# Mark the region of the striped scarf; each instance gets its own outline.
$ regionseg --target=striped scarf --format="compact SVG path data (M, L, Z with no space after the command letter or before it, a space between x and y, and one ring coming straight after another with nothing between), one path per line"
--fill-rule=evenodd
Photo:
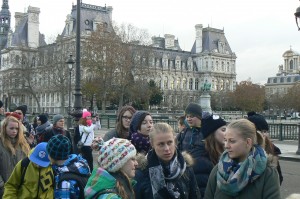
M251 183L257 179L264 171L266 167L267 163L267 158L264 150L261 146L255 145L248 155L247 159L240 163L237 162L229 158L227 150L221 156L218 164L217 179L217 186L224 192L228 195L233 196L237 196L242 189L249 183Z

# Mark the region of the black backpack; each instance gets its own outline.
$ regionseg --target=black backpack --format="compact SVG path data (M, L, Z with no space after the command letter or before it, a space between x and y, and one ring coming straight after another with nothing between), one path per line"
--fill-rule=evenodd
M84 199L84 189L90 176L91 175L81 175L77 173L69 172L65 172L67 173L62 173L58 182L59 186L63 181L75 180L76 181L78 186L80 190L80 197L78 198L82 199L80 198Z
M81 140L80 130L79 132L79 126L76 126L74 129L74 137L73 139L75 146L78 142L79 141Z

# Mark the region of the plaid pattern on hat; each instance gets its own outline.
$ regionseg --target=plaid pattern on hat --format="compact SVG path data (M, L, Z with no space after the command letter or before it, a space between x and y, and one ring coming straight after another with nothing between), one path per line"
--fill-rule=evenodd
M70 141L67 137L60 134L52 137L48 142L47 147L47 151L50 157L54 159L55 160L66 160L70 154L71 150L71 145Z
M100 167L108 171L109 172L114 172L118 171L125 165L128 160L136 156L136 150L129 140L125 139L117 138L113 138L103 143L101 148L99 152L98 163Z

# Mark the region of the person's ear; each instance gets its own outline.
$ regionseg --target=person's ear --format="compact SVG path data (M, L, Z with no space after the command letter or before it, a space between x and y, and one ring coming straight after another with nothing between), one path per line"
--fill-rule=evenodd
M247 138L246 141L247 148L251 148L253 146L253 142L251 138Z

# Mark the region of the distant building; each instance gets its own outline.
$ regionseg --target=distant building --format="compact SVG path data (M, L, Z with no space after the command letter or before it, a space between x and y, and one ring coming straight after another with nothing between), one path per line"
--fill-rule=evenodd
M50 44L46 44L44 37L39 31L39 19L40 9L38 8L29 6L26 13L15 13L15 19L16 23L14 32L11 31L10 23L11 19L7 0L3 0L3 5L0 14L1 21L0 28L0 43L1 53L0 76L0 97L7 107L12 103L19 104L27 104L29 107L29 112L37 112L38 105L35 99L39 99L42 110L51 113L64 113L67 109L68 103L67 85L68 81L65 61L71 52L75 57L76 15L76 5L72 5L72 11L67 16L62 34L57 36L55 43ZM212 92L217 91L226 90L230 91L235 90L236 80L236 55L231 49L229 44L225 36L224 30L217 29L210 27L203 28L201 24L195 25L195 32L190 34L195 36L195 42L190 51L183 51L180 46L179 41L174 35L166 34L162 37L152 37L152 44L153 56L148 58L148 66L151 71L147 80L153 79L162 90L164 94L164 100L162 105L170 109L177 107L181 108L191 101L198 102L201 94L201 88L206 81L212 84ZM81 3L81 35L83 39L96 29L97 25L101 24L108 29L112 29L112 7L103 7ZM18 81L18 73L25 65L30 66L35 73L34 77L34 84L30 87L34 89L35 95L29 92L28 87L28 82ZM53 82L53 77L61 74L60 81ZM62 49L64 53L58 55L54 53ZM82 77L86 76L83 65L83 70ZM58 84L54 89L51 85ZM72 97L72 105L74 98Z
M265 85L266 96L269 97L272 95L277 94L282 95L280 94L285 94L289 91L287 90L292 87L295 83L300 81L300 54L295 51L291 49L289 49L283 53L284 64L283 65L279 65L278 69L278 73L273 77L269 77L267 82Z

